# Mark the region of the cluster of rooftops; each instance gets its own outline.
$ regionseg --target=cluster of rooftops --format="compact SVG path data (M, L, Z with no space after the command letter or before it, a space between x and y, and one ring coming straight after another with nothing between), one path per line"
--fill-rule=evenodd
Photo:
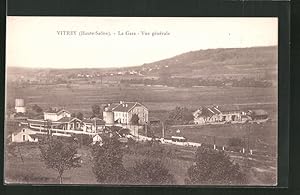
M242 115L260 116L264 116L264 117L268 116L268 113L264 110L260 109L250 110L240 109L240 107L238 106L232 105L220 106L214 105L210 105L212 106L205 106L201 107L194 112L194 117L197 112L197 115L200 114L200 116L211 117L215 115L222 115L238 113ZM104 108L104 112L129 112L134 108L137 106L142 106L147 109L147 107L142 104L138 102L125 102L121 101L117 103L106 104L108 105ZM59 119L54 121L54 122L59 123L66 123L71 122L75 118L77 117L71 117L71 113L63 108L59 109L53 109L45 111L44 114L44 120L48 119L45 116L48 115L54 114L55 115L63 115ZM105 125L105 121L102 119L95 117L94 118L82 119L81 121L88 124ZM35 123L41 122L42 124L42 120L38 121L36 119ZM33 120L35 119L29 119L30 120L28 121Z
M268 114L265 110L261 109L254 109L250 110L246 109L242 109L238 106L233 105L219 106L214 105L210 106L207 106L201 107L196 111L194 113L201 111L201 114L199 115L211 117L212 116L221 114L225 115L226 114L231 114L238 113L243 115L262 116L268 116Z

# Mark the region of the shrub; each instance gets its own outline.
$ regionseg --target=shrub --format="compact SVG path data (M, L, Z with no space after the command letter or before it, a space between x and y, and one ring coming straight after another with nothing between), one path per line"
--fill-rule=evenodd
M173 184L175 181L174 177L169 171L163 164L161 160L157 159L155 160L151 160L146 158L146 159L140 161L136 161L136 166L132 169L131 174L129 181L135 184L149 185L152 185Z
M203 147L199 147L196 153L195 164L191 166L188 170L188 178L186 181L187 184L229 184L227 185L234 184L244 184L246 181L246 176L242 173L238 164L231 161L229 156L222 151L218 151Z
M228 141L228 145L232 147L243 147L243 143L242 139L238 138L230 138Z

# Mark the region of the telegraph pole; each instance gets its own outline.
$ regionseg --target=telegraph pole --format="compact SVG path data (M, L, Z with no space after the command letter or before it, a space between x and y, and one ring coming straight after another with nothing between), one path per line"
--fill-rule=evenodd
M165 136L165 125L163 120L162 122L162 138L166 137Z
M214 135L213 137L213 143L214 151L216 148L216 140Z
M46 120L45 123L44 128L47 132L48 136L48 140L50 141L52 135L51 122L50 120Z

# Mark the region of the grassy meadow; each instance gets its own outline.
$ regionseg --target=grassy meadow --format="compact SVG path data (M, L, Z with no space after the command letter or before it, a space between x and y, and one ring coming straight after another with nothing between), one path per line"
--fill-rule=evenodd
M126 101L137 101L142 103L149 108L150 114L161 117L162 112L174 109L177 106L183 106L195 110L200 106L213 104L217 105L236 104L248 108L264 108L273 113L277 107L276 88L267 88L223 87L204 87L178 88L159 86L128 86L112 85L90 84L71 84L69 85L30 85L23 88L7 87L7 101L10 105L14 105L14 98L19 97L24 98L27 106L36 104L44 108L55 106L59 106L64 107L72 112L76 112L80 111L84 113L90 113L92 104L105 104L113 102Z
M51 169L47 169L43 162L40 159L40 151L37 145L32 145L24 145L18 148L15 156L8 154L6 155L5 168L4 174L6 183L33 184L59 184L58 173ZM259 159L256 157L249 158L251 157L230 154L232 160L240 164L243 171L247 177L248 185L272 185L276 180L276 164L274 164L274 160L270 160L270 158L264 159ZM174 175L176 184L179 185L185 185L184 181L187 176L187 170L193 163L196 148L187 148L179 146L165 145L163 147L171 152L163 160L164 165L169 169L170 173ZM92 170L92 164L91 155L89 147L85 146L77 150L82 157L82 162L81 167L66 171L63 176L63 184L102 184L97 182ZM144 152L145 147L149 147L142 144L140 144L135 152L125 152L122 161L125 169L129 170L135 166L135 161L146 158L147 156Z

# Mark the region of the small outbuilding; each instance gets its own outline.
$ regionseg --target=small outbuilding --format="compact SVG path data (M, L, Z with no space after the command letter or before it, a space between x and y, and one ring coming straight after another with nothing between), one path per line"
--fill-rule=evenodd
M267 112L266 111L261 109L256 109L258 110L251 110L250 109L249 114L253 121L254 120L267 120L269 116Z
M98 134L93 137L93 141L92 144L100 143L101 146L103 141L103 140L101 136Z
M11 139L12 137L12 142L38 142L38 139L36 135L36 132L27 128L22 128L20 132L16 133L13 133Z

